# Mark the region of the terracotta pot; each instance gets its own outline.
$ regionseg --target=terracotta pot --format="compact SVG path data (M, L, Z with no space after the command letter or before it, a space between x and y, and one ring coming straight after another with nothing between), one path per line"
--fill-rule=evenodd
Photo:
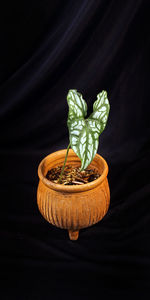
M69 232L69 236L71 240L78 240L79 230L85 228L94 224L100 221L104 217L107 212L109 206L110 200L110 194L108 182L107 178L108 170L108 166L106 162L100 155L96 154L94 159L89 167L97 169L101 175L98 179L89 183L82 185L65 186L60 184L56 184L50 181L45 177L49 169L63 164L66 152L66 150L60 150L49 155L44 158L39 165L38 170L39 180L40 178L37 193L37 199L38 207L41 213L46 220L50 223L60 228L67 229ZM69 150L69 152L66 165L70 164L73 166L80 166L81 164L79 159L73 151L74 150Z

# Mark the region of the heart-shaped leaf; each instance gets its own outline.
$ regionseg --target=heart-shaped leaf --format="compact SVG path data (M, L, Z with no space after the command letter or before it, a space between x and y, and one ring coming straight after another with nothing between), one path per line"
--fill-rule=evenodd
M85 169L91 162L97 152L99 139L99 135L101 134L105 127L107 122L110 106L107 97L107 92L103 91L97 95L97 99L93 105L93 112L88 119L85 119L87 112L87 105L81 94L75 90L69 90L67 97L67 101L69 106L68 120L67 123L69 130L69 135L71 147L80 159L81 161L81 170Z

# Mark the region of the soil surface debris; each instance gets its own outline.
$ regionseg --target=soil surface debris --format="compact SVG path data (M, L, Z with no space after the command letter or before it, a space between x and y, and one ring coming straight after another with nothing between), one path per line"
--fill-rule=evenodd
M66 166L65 167L64 172L62 176L61 182L59 182L59 179L62 168L62 166L59 166L55 168L50 169L47 173L46 178L51 181L55 183L58 183L64 185L82 185L93 181L97 179L100 175L96 169L88 169L88 168L82 171L81 172L79 167L73 167L69 165L68 165Z

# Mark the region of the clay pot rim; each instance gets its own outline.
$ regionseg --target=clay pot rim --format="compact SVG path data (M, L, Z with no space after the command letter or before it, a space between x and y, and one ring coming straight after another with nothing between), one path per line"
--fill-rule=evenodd
M76 185L70 186L58 184L54 183L50 181L43 175L42 168L47 159L54 156L55 159L56 155L60 155L65 157L66 151L68 149L62 149L64 150L59 150L50 154L43 158L38 167L38 175L43 184L47 186L49 188L59 192L65 192L72 193L81 192L85 191L90 190L101 184L105 179L107 177L108 171L108 165L104 158L98 154L96 154L93 160L98 159L99 159L103 162L104 168L103 172L100 177L93 181L89 183L87 183L83 185ZM71 148L69 151L69 158L73 157L77 157L73 150Z

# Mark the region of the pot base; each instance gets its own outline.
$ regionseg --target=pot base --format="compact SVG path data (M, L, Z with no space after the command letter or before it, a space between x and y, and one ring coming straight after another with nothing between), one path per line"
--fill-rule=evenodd
M70 240L77 240L79 236L79 231L68 230L69 234L69 236Z

